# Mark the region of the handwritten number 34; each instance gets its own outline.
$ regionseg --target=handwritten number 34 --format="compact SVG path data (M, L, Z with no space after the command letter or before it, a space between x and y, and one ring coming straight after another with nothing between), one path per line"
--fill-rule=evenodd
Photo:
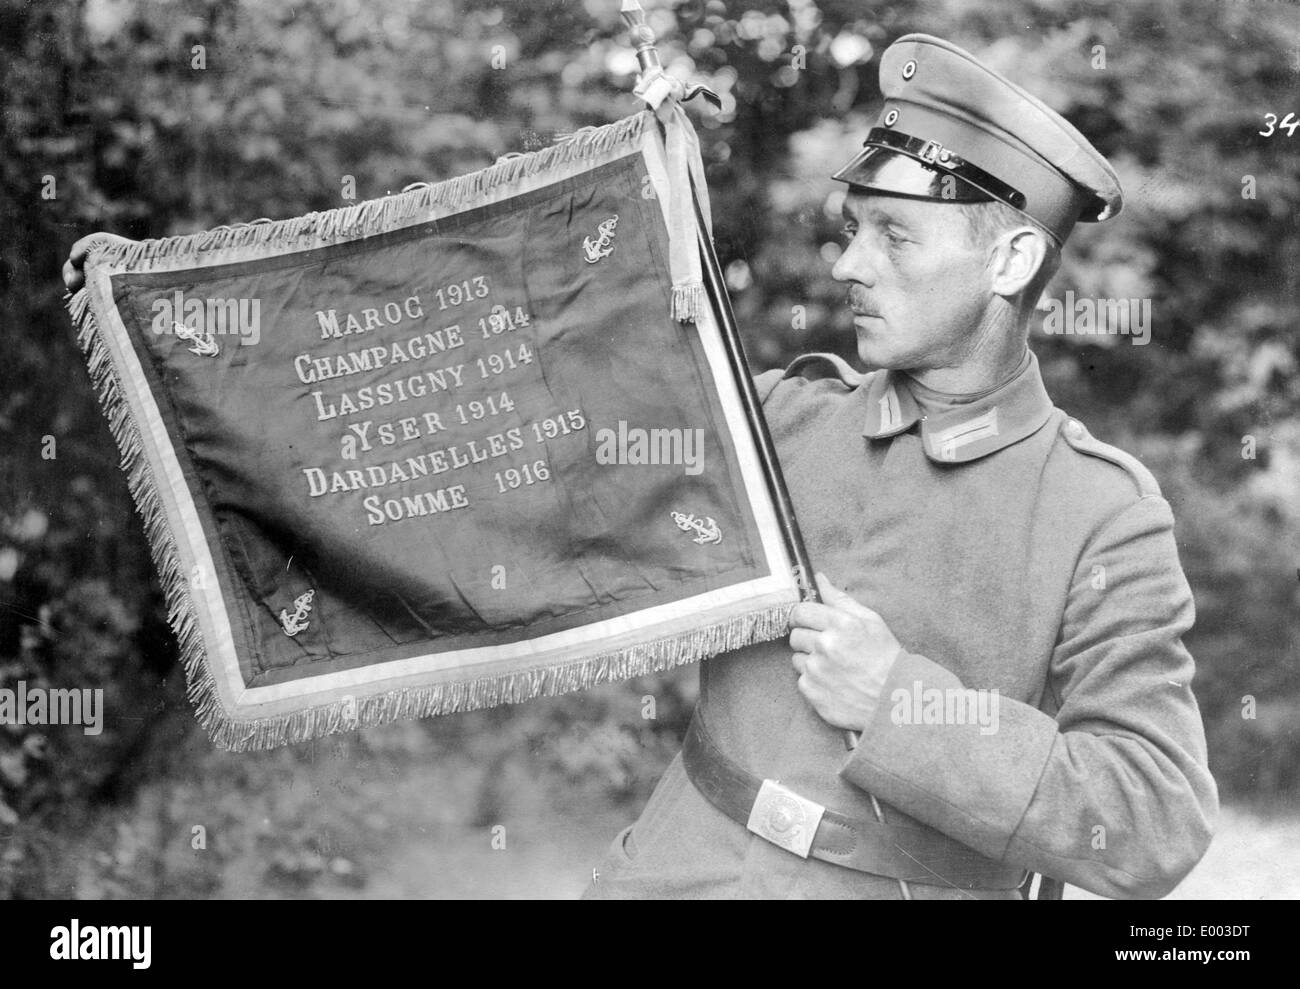
M1300 124L1300 119L1297 119L1294 113L1290 113L1279 123L1276 115L1272 113L1265 113L1265 119L1266 129L1258 132L1262 136L1271 136L1274 132L1276 124L1277 129L1286 130L1288 138L1293 136L1296 129Z

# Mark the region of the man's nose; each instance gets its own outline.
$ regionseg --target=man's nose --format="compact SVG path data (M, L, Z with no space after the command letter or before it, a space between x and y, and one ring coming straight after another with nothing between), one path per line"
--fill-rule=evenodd
M834 280L842 282L860 282L869 287L875 283L874 265L862 237L854 237L833 265L831 274Z

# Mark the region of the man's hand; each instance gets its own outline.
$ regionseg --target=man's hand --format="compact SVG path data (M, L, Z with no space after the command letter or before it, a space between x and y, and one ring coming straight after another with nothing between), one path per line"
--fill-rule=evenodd
M128 239L116 235L101 232L88 235L75 242L63 267L62 277L69 292L75 292L83 286L85 281L83 267L92 242L111 242L132 243Z
M820 572L816 577L824 603L804 602L797 604L792 611L790 645L794 651L793 665L799 675L798 688L822 718L835 727L863 731L873 716L890 669L903 648L880 616L831 584Z

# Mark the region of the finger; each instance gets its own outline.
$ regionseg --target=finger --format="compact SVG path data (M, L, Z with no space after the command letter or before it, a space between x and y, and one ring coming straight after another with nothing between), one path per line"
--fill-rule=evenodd
M73 265L79 267L84 261L92 245L98 236L103 238L104 234L94 233L82 237L75 242L69 252L69 260L72 261Z
M866 615L875 616L875 612L868 608L844 591L838 588L823 574L817 572L816 577L819 591L825 603L834 608L852 612L859 615Z
M82 270L91 250L98 245L109 247L117 245L127 245L134 243L128 239L115 234L98 231L79 238L72 246L69 251L68 261L77 278L82 279Z
M792 651L811 654L817 651L819 632L803 628L792 631L789 641Z
M835 613L834 609L825 604L814 602L801 602L792 608L790 620L792 626L817 630L823 630L831 626Z
M63 267L63 280L69 291L76 291L84 285L84 276L83 267L90 249L98 234L92 234L81 238L73 244Z
M817 571L815 578L819 592L826 603L831 604L845 599L853 600L847 593L841 590L823 573Z
M68 256L68 263L77 269L83 264L88 251L84 238L78 241L70 248Z
M807 671L808 662L810 658L809 654L805 652L795 652L792 656L792 664L797 674L801 676L805 675Z

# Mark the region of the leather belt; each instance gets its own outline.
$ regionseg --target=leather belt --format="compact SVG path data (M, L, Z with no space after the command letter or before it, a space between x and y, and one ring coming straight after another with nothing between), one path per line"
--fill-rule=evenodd
M727 758L710 738L698 709L683 741L682 756L686 774L696 788L714 807L752 832L800 857L810 857L857 871L912 882L969 889L1003 890L1021 888L1027 875L1023 869L990 860L938 831L849 818L799 795L773 780L763 780Z

